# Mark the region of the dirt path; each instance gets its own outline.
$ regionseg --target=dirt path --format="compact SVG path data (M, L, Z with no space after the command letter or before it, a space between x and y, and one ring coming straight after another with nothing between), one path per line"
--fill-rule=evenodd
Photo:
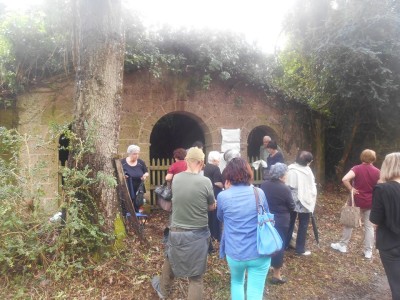
M363 288L358 287L344 293L340 295L332 295L332 299L331 297L330 300L372 300L391 300L391 294L389 285L387 279L385 275L374 274L374 275L369 285L368 285Z

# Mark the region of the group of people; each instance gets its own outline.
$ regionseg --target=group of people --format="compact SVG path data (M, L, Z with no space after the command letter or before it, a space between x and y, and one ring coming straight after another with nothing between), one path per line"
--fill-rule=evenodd
M272 265L273 273L269 281L272 284L283 284L287 281L280 272L283 265L284 252L290 240L297 215L307 215L311 214L307 209L313 210L316 202L316 190L314 177L309 166L312 160L312 154L307 151L300 151L295 163L288 167L283 163L278 162L270 166L267 179L262 183L260 188L252 186L253 173L247 161L241 158L233 158L227 165L222 174L224 181L225 190L220 193L217 198L218 207L217 212L218 219L223 223L223 231L220 246L220 258L226 258L231 274L231 299L262 299L263 297L265 283L269 269ZM257 216L256 193L260 196L260 203L275 215L275 226L283 241L283 248L272 256L260 255L257 250ZM305 250L305 243L307 226L300 227L305 233L297 235L296 244L296 255L310 255L309 251ZM308 222L309 218L299 218L300 222ZM247 273L247 285L244 284Z
M231 274L231 299L262 299L267 275L271 265L273 269L272 284L282 284L287 281L280 275L285 247L273 257L259 254L257 250L257 208L254 188L256 189L262 203L265 207L269 205L271 212L275 213L276 226L285 244L290 238L288 234L292 219L297 217L297 213L306 214L305 210L294 213L296 206L302 207L301 202L304 197L304 206L314 195L314 203L311 209L315 206L316 194L315 181L309 166L312 160L312 154L306 151L301 152L297 162L289 167L279 162L270 165L269 171L270 175L260 188L253 187L253 172L248 162L240 156L239 151L229 150L224 153L223 159L226 163L222 173L219 167L220 153L212 150L208 155L208 163L204 163L204 154L200 148L194 146L188 150L185 158L187 169L171 176L168 169L166 180L172 179L172 212L166 254L161 274L152 278L152 285L160 298L168 297L171 282L174 277L189 277L188 299L203 299L203 275L206 269L207 255L210 251L211 238L218 239L219 243L220 258L226 258ZM298 255L307 255L305 244L306 233L298 235ZM291 188L285 184L286 175L291 173ZM276 143L270 140L272 151L277 149ZM305 190L311 186L312 196ZM295 194L297 202L292 199ZM304 176L312 176L305 180ZM297 167L298 161L302 164ZM221 223L223 228L221 233Z
M343 177L342 182L354 198L355 206L359 207L364 225L364 246L363 253L366 259L372 259L374 244L379 251L380 257L387 276L393 299L400 300L400 152L393 153L386 155L380 170L373 165L376 160L376 155L375 151L368 149L364 149L360 156L361 164L355 166ZM331 248L345 254L348 250L348 245L352 234L353 228L344 226L340 241L331 244ZM376 241L374 231L376 226ZM347 205L351 205L351 199Z
M222 172L219 167L220 156L218 151L210 151L206 165L205 155L201 148L193 147L187 150L179 149L174 151L175 162L168 171L166 179L172 181L172 211L166 248L165 260L160 275L152 278L152 285L159 297L163 299L168 296L173 277L185 277L189 278L188 299L203 299L203 276L206 270L208 253L212 250L211 237L219 241L220 257L226 259L231 275L231 299L262 299L268 272L272 266L272 275L268 281L272 284L284 284L287 280L282 274L284 252L291 240L297 218L299 221L294 252L298 255L311 255L306 246L307 228L316 204L317 190L314 176L310 166L313 160L312 154L307 151L300 151L294 163L287 166L283 160L283 154L277 144L268 137L264 137L263 147L266 151L261 158L267 162L268 166L264 171L264 181L259 188L253 186L253 172L248 162L240 156L239 151L227 151L224 156L226 165ZM367 259L372 257L374 242L374 224L378 226L376 245L386 272L394 300L400 297L400 152L387 155L380 171L372 165L376 159L375 151L366 149L361 154L361 164L354 167L344 176L343 183L354 196L355 204L361 208L365 229L364 254ZM257 249L257 211L255 189L259 196L259 201L275 215L275 226L283 241L283 249L272 256L259 255ZM130 146L126 163L130 167L136 167L136 174L142 180L148 176L146 165L133 154L139 149ZM346 252L353 228L345 227L340 242L330 244L335 251Z

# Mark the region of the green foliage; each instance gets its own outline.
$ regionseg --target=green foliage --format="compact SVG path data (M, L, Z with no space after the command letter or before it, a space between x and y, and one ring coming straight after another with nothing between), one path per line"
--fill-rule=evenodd
M160 78L166 72L191 77L191 87L195 89L208 89L214 79L225 81L233 86L239 82L270 92L271 66L276 62L272 56L268 57L258 49L248 44L242 36L226 32L190 30L174 30L167 28L154 32L145 29L136 15L125 11L126 50L125 61L125 70L132 71L143 69L149 70L155 78ZM51 76L70 73L73 65L72 34L72 3L68 1L50 1L42 7L38 7L27 12L21 12L3 15L0 21L0 86L3 97L0 104L11 104L17 93L21 92Z
M62 221L48 222L48 216L43 210L43 187L47 176L45 164L31 162L32 151L40 151L40 148L46 146L48 142L41 142L33 146L33 138L29 136L20 134L15 130L0 129L0 153L6 153L0 157L0 269L2 274L22 274L44 268L49 275L56 279L68 277L87 269L96 254L104 252L106 246L113 237L103 232L104 219L99 212L90 192L93 187L100 184L115 186L115 179L101 174L96 178L91 178L92 171L87 167L82 170L67 167L63 168L62 173L64 180L63 190L60 196L62 204L61 208L66 217ZM75 158L91 148L86 141L80 140L64 126L54 126L53 138L57 138L61 133L72 140L74 147L70 146L69 151L78 154Z
M2 127L0 129L0 153L5 154L0 157L0 238L0 267L1 273L17 270L23 273L30 270L40 259L45 252L44 244L40 243L39 240L44 233L46 225L41 228L38 225L43 222L42 217L37 208L37 204L42 195L42 185L39 183L35 183L35 179L39 181L42 177L43 165L39 164L32 164L27 156L23 153L23 159L19 154L22 149L27 147L29 140L29 136L20 134L15 130L8 130Z
M27 12L12 12L1 16L0 21L0 86L1 92L0 105L7 106L11 104L13 99L17 93L25 90L30 86L36 84L45 78L63 73L68 74L71 67L71 24L67 25L66 20L70 19L70 10L67 9L69 1L56 1L51 3L52 10L40 8L33 9Z
M330 112L326 105L335 96L325 91L325 86L321 83L324 77L314 72L312 63L308 57L304 57L298 51L286 51L279 54L278 57L280 63L274 72L272 81L274 86L279 87L289 99L308 105L311 109L329 116Z
M379 137L382 142L384 138L393 139L400 124L397 116L400 112L400 16L397 3L389 0L366 0L336 1L336 7L328 0L307 0L297 2L296 12L288 18L286 28L290 38L290 43L286 50L279 55L279 67L274 70L274 84L292 99L306 104L311 109L328 117L327 148L327 160L336 155L335 159L340 159L341 150L350 149L355 142L354 152L357 153L365 147L374 147L371 143ZM358 153L353 156L358 162Z
M289 49L281 55L280 86L286 85L285 79L297 83L297 89L305 89L304 94L309 96L309 105L316 110L327 105L332 112L336 112L338 102L347 109L368 105L368 103L375 105L387 104L391 96L399 90L399 73L400 41L398 37L400 33L400 18L391 8L392 2L371 0L362 2L355 0L344 2L339 1L339 7L333 8L330 1L309 1L299 2L300 12L289 21L288 29L292 37ZM294 87L289 84L285 89L290 93L296 94ZM327 95L333 103L328 103ZM300 92L300 99L304 99Z
M212 81L216 79L229 82L234 85L237 81L269 92L270 71L274 61L273 56L269 57L256 48L248 44L243 37L227 32L190 30L173 30L165 28L157 32L143 33L138 37L137 28L128 29L126 34L127 38L125 67L129 72L145 68L150 70L155 77L161 77L164 70L177 74L193 77L198 84L197 89L208 89Z

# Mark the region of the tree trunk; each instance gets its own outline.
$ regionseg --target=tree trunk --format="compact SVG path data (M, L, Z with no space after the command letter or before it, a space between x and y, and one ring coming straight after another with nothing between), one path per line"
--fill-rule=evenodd
M88 164L92 170L94 178L100 171L108 175L115 176L115 170L113 164L113 156L117 153L120 127L120 115L122 103L122 89L124 54L124 38L121 14L121 0L75 0L74 7L77 24L75 32L76 62L77 69L74 119L73 131L83 139L88 138L90 130L94 131L94 146L95 150L93 154L86 154L80 168ZM103 185L97 187L92 193L106 220L106 230L111 231L119 203L115 188Z
M325 132L324 123L321 115L317 114L312 114L313 134L313 141L314 139L313 148L313 152L315 168L315 172L316 182L321 185L324 185L325 181Z
M358 110L355 115L353 125L350 136L349 137L345 142L345 147L343 152L342 157L335 168L335 171L337 179L340 180L344 175L344 169L349 156L351 152L354 140L359 128L360 124L360 114Z

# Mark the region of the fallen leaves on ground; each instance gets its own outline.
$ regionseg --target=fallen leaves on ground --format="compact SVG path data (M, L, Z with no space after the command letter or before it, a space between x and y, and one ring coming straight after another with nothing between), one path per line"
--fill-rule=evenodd
M310 223L307 245L312 254L311 256L296 256L292 250L286 251L283 273L289 282L282 285L266 285L265 299L336 299L379 299L383 300L390 299L390 293L386 278L380 261L378 252L374 251L374 257L370 260L365 259L362 252L363 246L363 228L355 229L346 254L330 249L330 243L339 241L342 229L338 222L340 208L343 204L347 194L339 191L320 192L315 213L319 230L319 246L315 241ZM152 210L145 228L145 234L150 246L145 248L135 236L130 236L125 240L126 246L124 250L72 279L63 279L57 282L47 278L43 272L30 277L4 280L0 285L0 298L7 299L159 299L151 286L151 278L155 275L160 274L164 258L164 247L162 243L163 231L170 215L162 210ZM226 261L218 258L218 251L208 258L208 269L204 279L204 295L206 300L230 299L230 276ZM187 279L178 279L174 281L169 299L186 299L187 287Z

